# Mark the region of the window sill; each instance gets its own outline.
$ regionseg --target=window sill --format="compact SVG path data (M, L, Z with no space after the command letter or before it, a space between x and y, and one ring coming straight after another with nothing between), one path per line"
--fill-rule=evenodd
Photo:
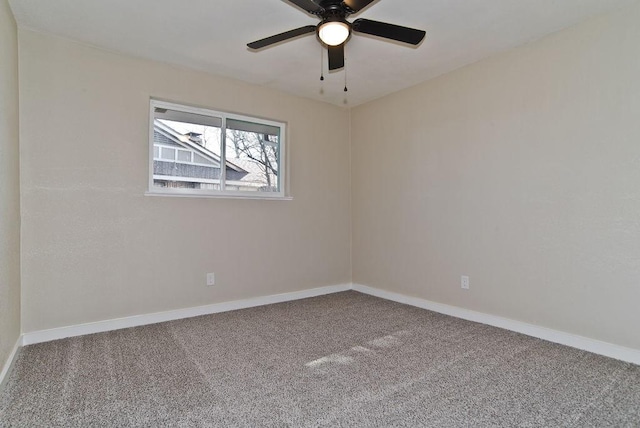
M274 195L272 196L267 194L261 195L248 195L229 193L204 193L200 194L192 193L172 192L151 191L145 192L145 196L162 197L196 198L232 199L268 200L284 200L286 201L293 200L293 197L289 196Z

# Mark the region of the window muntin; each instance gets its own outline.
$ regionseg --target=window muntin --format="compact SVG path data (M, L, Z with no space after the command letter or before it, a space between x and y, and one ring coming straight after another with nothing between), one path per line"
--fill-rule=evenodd
M149 193L215 196L272 198L284 197L284 144L285 124L283 123L152 100L150 106L150 168Z

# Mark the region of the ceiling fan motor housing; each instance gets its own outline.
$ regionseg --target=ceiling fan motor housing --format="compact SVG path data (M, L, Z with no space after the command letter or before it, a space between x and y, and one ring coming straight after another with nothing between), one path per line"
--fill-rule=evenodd
M340 14L344 18L350 14L355 12L344 2L340 0L321 0L317 3L322 9L316 13L324 18L329 14L334 13Z

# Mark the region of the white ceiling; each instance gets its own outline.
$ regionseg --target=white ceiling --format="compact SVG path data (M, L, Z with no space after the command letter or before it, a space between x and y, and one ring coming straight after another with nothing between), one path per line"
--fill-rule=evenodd
M356 105L413 85L494 54L536 39L594 16L639 0L378 0L349 19L361 17L427 30L426 40L417 49L359 34L353 36L346 46L346 57L349 93L343 93L345 71L326 73L323 84L319 81L321 48L314 34L256 52L248 51L246 43L298 27L317 23L318 19L282 0L9 0L19 26L66 37L111 50L145 58L172 63L273 88L338 105Z

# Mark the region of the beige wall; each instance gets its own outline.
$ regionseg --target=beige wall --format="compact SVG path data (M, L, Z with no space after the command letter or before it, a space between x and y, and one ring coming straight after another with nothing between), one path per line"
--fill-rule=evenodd
M640 24L640 5L594 20L377 101L356 108L352 111L353 281L422 298L497 315L640 349ZM463 292L459 281L462 274L470 275L471 289Z
M19 188L18 101L18 50L16 25L6 0L0 0L0 371L20 335L20 205Z
M23 331L28 332L68 325L350 282L350 218L349 123L347 110L223 78L115 54L38 33L20 30L21 104L21 148L23 223ZM150 96L288 122L291 201L240 200L160 197L144 196L148 178L148 105ZM205 273L216 272L216 287L205 287Z

